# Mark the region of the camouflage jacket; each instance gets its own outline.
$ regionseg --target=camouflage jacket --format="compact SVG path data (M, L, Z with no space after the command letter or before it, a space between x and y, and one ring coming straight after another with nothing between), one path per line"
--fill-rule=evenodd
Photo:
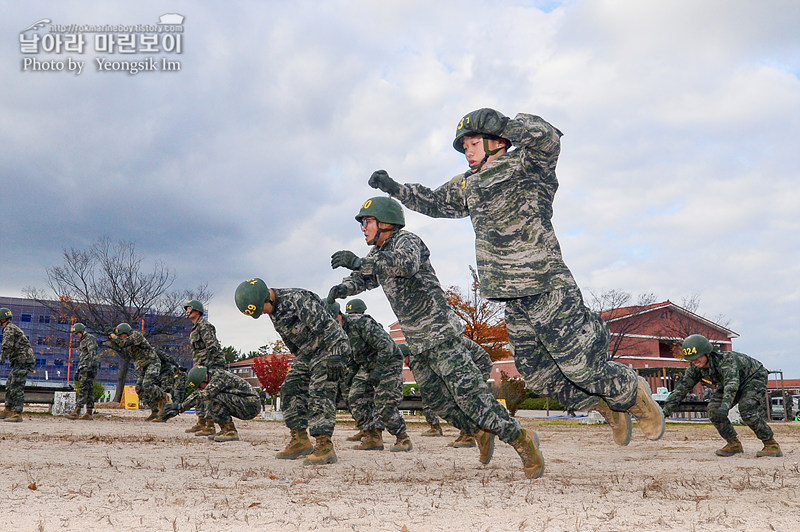
M516 148L486 165L477 173L472 170L455 177L435 190L416 184L402 184L396 197L408 208L432 217L455 218L470 217L476 234L475 248L482 296L491 299L519 298L577 285L566 265L552 224L553 202L558 185L555 171L560 149L561 132L540 117L527 114L519 114L509 121L500 136L510 140Z
M87 332L83 334L78 347L79 351L79 360L77 370L80 372L84 371L96 373L99 367L98 346L98 342L95 336Z
M159 358L152 346L147 341L142 333L134 330L124 339L118 336L115 338L109 338L110 342L117 347L122 349L126 349L130 358L134 361L134 365L137 370L141 371L151 363L159 361Z
M182 404L184 410L188 410L200 402L212 399L220 394L227 394L245 397L253 397L258 398L258 394L250 384L240 377L226 370L221 370L209 375L209 381L205 388L195 390L190 396L186 398Z
M174 379L174 390L184 390L187 386L187 374L185 371L176 372Z
M414 354L432 349L444 342L462 336L463 326L447 302L445 295L429 259L430 251L417 235L401 229L392 233L381 247L374 246L362 261L361 267L341 282L347 287L348 296L381 286L399 322L409 348Z
M721 402L730 406L737 403L749 381L768 378L768 372L760 362L742 353L730 351L731 352L711 352L708 357L708 367L699 369L692 365L687 368L684 374L666 401L666 406L673 410L697 383L703 381L705 385L722 390L723 396Z
M343 327L348 336L352 353L351 357L355 364L364 367L368 370L389 368L393 361L402 360L403 356L398 347L389 334L375 319L366 314L350 314L342 316Z
M344 363L348 360L350 349L347 336L337 320L331 316L319 296L307 290L294 288L274 289L275 297L275 304L273 312L269 316L276 330L289 350L296 356L307 356L312 359L320 355L340 354Z
M225 359L216 336L215 327L206 320L200 317L193 325L191 330L189 339L192 352L193 365L201 365L209 367L225 367Z
M0 363L8 359L11 366L27 363L29 364L35 361L34 353L28 339L20 328L13 323L9 321L2 330L2 343L0 347Z
M160 361L161 365L161 371L163 375L167 370L174 374L176 366L178 365L174 358L170 355L164 350L160 348L154 348L157 355Z

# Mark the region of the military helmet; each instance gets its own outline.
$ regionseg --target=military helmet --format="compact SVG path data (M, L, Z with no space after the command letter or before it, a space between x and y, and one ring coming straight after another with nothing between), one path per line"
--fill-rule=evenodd
M73 333L80 333L85 332L86 327L85 326L85 325L79 322L75 323L74 323L71 329L72 334Z
M411 355L410 349L406 343L398 344L398 345L404 357L407 357Z
M204 366L193 366L187 375L187 381L195 386L199 386L200 383L206 380L207 374L207 368Z
M361 207L360 211L354 218L360 223L364 217L373 217L380 222L394 225L401 228L405 226L405 221L403 209L399 202L391 198L383 196L369 198Z
M262 315L264 304L269 298L269 289L264 281L259 278L252 278L240 283L235 292L235 302L238 309L244 314L252 317L256 319Z
M683 349L683 358L686 360L691 361L708 354L714 351L714 347L708 339L702 335L698 334L693 334L685 339L682 345Z
M201 302L197 300L189 300L184 304L183 308L185 309L191 307L192 309L197 311L202 315L204 311L204 308Z
M12 317L12 312L10 309L3 307L4 308L0 308L0 321L6 320L10 320Z
M324 300L324 303L327 310L331 315L331 316L335 317L341 314L341 308L339 303L335 301L331 303L328 303L327 300Z
M463 137L468 135L479 134L489 138L500 138L494 134L483 131L475 125L476 119L476 115L485 109L478 109L467 114L461 119L456 129L455 139L453 140L453 148L462 153L465 152L463 145ZM500 118L507 118L501 113L495 111ZM509 148L512 143L506 139L508 143Z
M114 329L114 333L117 335L126 334L130 334L133 330L131 326L127 323L122 322Z
M363 314L367 309L367 307L363 300L355 298L347 302L345 307L346 313L351 314Z

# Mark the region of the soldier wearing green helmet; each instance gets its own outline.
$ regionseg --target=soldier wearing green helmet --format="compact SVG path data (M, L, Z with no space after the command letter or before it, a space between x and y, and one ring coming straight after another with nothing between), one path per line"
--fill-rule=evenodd
M164 416L166 404L171 402L171 396L159 386L159 381L161 366L161 361L155 350L149 343L141 332L135 330L127 323L123 322L116 326L113 333L109 335L109 343L118 350L126 350L139 373L136 388L138 394L143 403L153 405L158 411L158 415Z
M79 322L72 325L71 331L78 340L79 360L75 378L78 388L76 395L76 406L73 411L65 414L65 418L72 419L92 420L94 404L94 380L99 368L98 345L96 337L86 331L85 325ZM82 410L85 405L86 413L80 416Z
M781 457L782 453L779 444L775 441L773 432L767 423L767 414L765 402L767 391L768 372L759 361L742 353L731 351L720 351L704 335L694 334L684 340L682 346L683 358L690 363L682 377L666 400L663 412L668 416L675 410L682 399L700 382L710 383L713 388L707 409L710 420L727 444L715 452L719 456L727 457L744 452L742 444L728 416L730 408L738 404L742 420L763 443L763 448L756 453L756 457Z
M345 308L347 314L363 314L367 311L367 306L363 300L355 298L346 303Z
M190 299L184 305L185 315L193 323L189 338L189 342L192 355L192 362L194 366L202 366L212 373L225 370L226 362L219 342L216 336L215 327L203 317L205 309L201 301ZM185 430L186 433L193 433L197 436L210 436L215 434L214 420L210 412L210 404L206 402L199 402L196 407L197 421L193 426Z
M3 307L0 311L0 326L3 330L2 344L0 346L0 365L7 359L12 367L6 382L6 389L5 408L0 414L0 419L10 422L21 422L23 419L21 415L24 405L24 389L28 373L34 369L35 359L29 340L21 329L11 322L13 315L10 309Z
M335 403L337 383L343 376L344 368L350 349L347 337L340 325L332 316L319 296L307 290L296 288L269 288L261 278L252 278L240 283L235 292L235 303L240 312L255 319L268 314L276 331L295 358L281 388L284 410L284 419L291 436L286 448L275 456L279 459L295 459L306 456L303 465L319 465L335 463L338 459L331 439L336 421ZM312 446L309 437L309 433L316 438L316 445Z
M475 232L476 255L482 297L505 303L505 318L517 368L524 378L527 387L538 395L551 397L572 410L596 409L611 425L614 441L621 446L630 442L631 416L635 416L647 439L656 440L663 435L665 424L660 407L653 401L648 384L631 369L608 358L609 331L601 319L585 305L582 294L563 258L552 222L554 196L558 188L556 167L560 153L560 131L539 116L519 112L513 119L491 108L481 108L466 114L457 125L453 147L464 155L470 168L433 190L423 185L397 182L384 170L377 170L370 176L368 184L392 195L410 209L435 218L470 218Z
M506 409L494 399L463 343L463 326L447 302L444 292L431 264L429 249L418 236L404 229L405 222L401 205L391 198L371 198L363 204L357 216L366 243L373 246L363 259L347 249L332 254L331 267L347 267L352 273L330 289L328 296L330 302L381 286L398 320L411 352L410 365L424 396L435 411L453 425L475 437L480 451L479 460L486 465L492 458L495 434L514 447L522 460L525 473L529 478L538 478L544 472L544 460L538 449L538 437L535 432L520 428L519 422L511 417Z

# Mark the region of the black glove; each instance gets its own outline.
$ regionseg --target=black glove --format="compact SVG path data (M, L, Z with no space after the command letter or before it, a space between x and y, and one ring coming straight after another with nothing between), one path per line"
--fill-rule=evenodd
M663 414L665 418L670 416L673 412L671 408L667 406L664 406L662 409Z
M343 298L347 297L347 287L343 284L339 284L333 286L330 290L326 300L327 303L330 304L334 303L336 299Z
M327 381L337 381L341 379L343 375L344 371L344 366L342 362L342 358L340 354L335 354L329 356L327 364Z
M716 411L712 413L710 417L712 421L724 422L724 420L728 419L728 415L730 408L730 406L724 403L718 407Z
M472 129L479 132L491 135L500 136L506 126L509 119L504 115L493 109L488 108L484 108L473 112L469 118L471 123Z
M161 419L165 421L180 414L183 410L181 403L171 403L164 406L164 411L161 415Z
M392 179L385 170L378 170L373 172L367 183L373 188L379 189L391 195L396 195L400 190L400 184Z
M340 267L345 267L351 270L355 270L361 267L362 259L349 250L342 250L334 253L331 257L331 267L334 269Z
M377 369L373 369L369 374L367 381L368 384L374 387L380 383L381 377L381 372Z

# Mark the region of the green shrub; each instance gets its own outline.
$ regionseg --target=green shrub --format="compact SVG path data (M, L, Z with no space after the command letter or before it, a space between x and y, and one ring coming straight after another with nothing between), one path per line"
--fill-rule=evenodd
M538 397L531 398L529 397L522 402L518 408L524 410L546 410L547 406L546 402L546 398ZM566 410L564 406L554 400L550 400L549 407L552 410Z
M403 387L403 394L406 395L420 395L419 386L416 384L405 384Z

